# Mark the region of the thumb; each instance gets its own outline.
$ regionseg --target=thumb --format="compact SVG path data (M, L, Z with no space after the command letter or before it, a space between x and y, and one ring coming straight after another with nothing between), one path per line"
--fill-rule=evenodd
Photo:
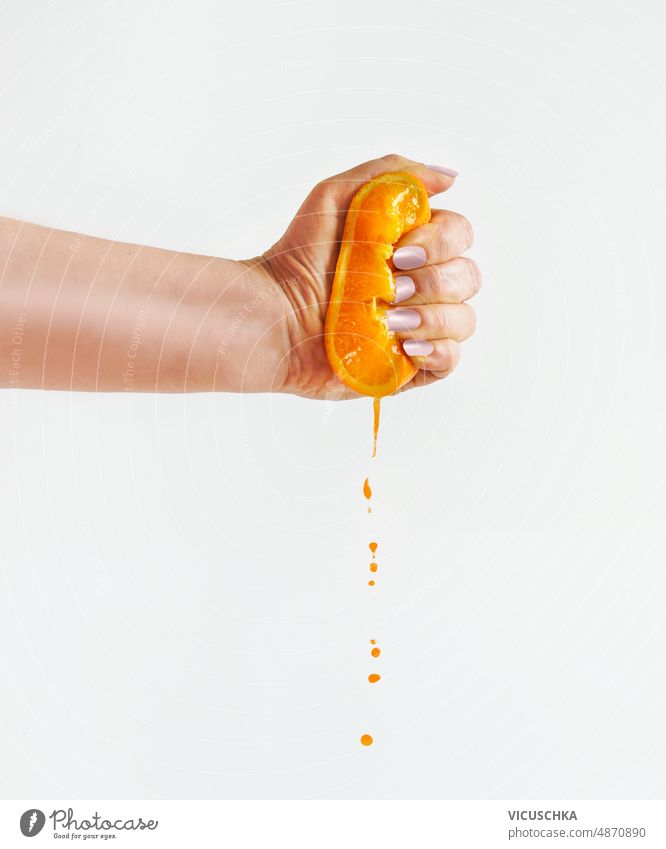
M443 192L450 188L453 184L457 175L455 170L439 166L427 165L408 159L397 154L389 154L377 159L371 160L339 174L323 180L318 186L319 190L333 195L343 203L348 203L361 186L373 178L388 172L405 172L418 178L423 184L430 196Z

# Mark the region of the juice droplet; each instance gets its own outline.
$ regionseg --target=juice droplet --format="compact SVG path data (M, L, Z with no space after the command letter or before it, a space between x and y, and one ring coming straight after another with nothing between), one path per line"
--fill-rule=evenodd
M372 457L376 457L377 440L380 418L380 398L373 398L373 448Z
M376 647L371 650L371 655L376 658L377 657L381 654L380 649L377 647Z
M369 548L373 554L374 555L376 551L378 546L378 542L370 542L369 544Z
M363 746L369 746L373 744L373 740L372 736L368 734L365 734L361 736L360 741Z
M377 568L377 563L373 563L375 562L371 563L369 567L371 572L376 572L378 567Z
M375 683L379 681L381 677L379 674L370 674L368 677L368 681L371 683Z
M367 499L368 503L368 513L371 513L370 500L372 496L372 491L369 482L368 478L366 478L363 485L363 496Z
M374 580L370 580L368 583L369 586L372 587L375 585L375 581Z
M376 645L376 640L372 639L371 638L370 643L374 645L375 643Z

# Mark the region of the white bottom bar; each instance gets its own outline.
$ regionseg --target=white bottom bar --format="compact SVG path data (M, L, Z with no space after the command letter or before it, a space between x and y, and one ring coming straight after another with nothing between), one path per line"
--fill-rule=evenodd
M666 803L659 801L402 801L224 801L84 800L78 801L30 800L0 802L0 848L44 845L84 845L170 847L215 847L275 849L341 849L345 847L414 847L420 849L494 849L498 847L564 847L639 847L643 849L663 849L666 845ZM34 833L22 834L21 825ZM26 837L35 839L35 844L26 844Z

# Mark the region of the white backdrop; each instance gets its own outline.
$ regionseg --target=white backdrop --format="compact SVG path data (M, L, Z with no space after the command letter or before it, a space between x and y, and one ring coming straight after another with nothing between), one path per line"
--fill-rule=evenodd
M666 793L664 536L665 466L664 340L665 12L658 0L507 0L313 3L115 2L8 0L0 12L0 214L135 242L241 258L257 254L278 237L312 183L364 160L392 151L461 170L456 186L440 202L470 217L478 237L473 253L485 275L477 329L454 376L436 387L385 401L378 459L370 463L371 402L321 403L283 396L151 396L0 393L2 513L0 793L6 797L657 798ZM381 586L368 593L368 540L380 540ZM369 472L376 497L369 517L360 485ZM369 638L382 645L381 663L369 663ZM366 730L376 738L368 750L357 741ZM372 688L365 679L375 668L384 677Z

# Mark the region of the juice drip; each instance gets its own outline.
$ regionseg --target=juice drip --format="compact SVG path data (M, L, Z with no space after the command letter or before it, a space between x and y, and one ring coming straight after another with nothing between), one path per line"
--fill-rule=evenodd
M380 407L381 399L377 397L373 399L373 445L372 458L376 456L377 441L380 419Z
M372 491L369 482L368 478L366 478L363 485L363 494L368 502L368 512L371 513L370 500L372 496Z
M377 438L380 420L380 398L373 398L373 446L372 457L376 457L377 442ZM376 574L378 567L376 560L376 555L378 544L375 540L368 544L372 555L372 561L369 566L371 572ZM370 500L372 496L372 490L370 486L368 478L366 478L363 485L363 494L368 503L368 513L371 512ZM368 734L364 734L360 739L361 744L366 747L373 744L373 740L372 736ZM371 650L371 655L375 658L379 656L380 650L375 645L376 641L374 639L369 642L374 646ZM368 676L368 681L372 684L377 683L380 679L380 674L373 673ZM371 588L375 586L375 579L370 579L367 585Z
M372 561L369 565L370 572L376 573L378 569L378 565L376 561L376 557L377 543L371 542L369 546L372 552ZM375 584L372 581L370 585Z

